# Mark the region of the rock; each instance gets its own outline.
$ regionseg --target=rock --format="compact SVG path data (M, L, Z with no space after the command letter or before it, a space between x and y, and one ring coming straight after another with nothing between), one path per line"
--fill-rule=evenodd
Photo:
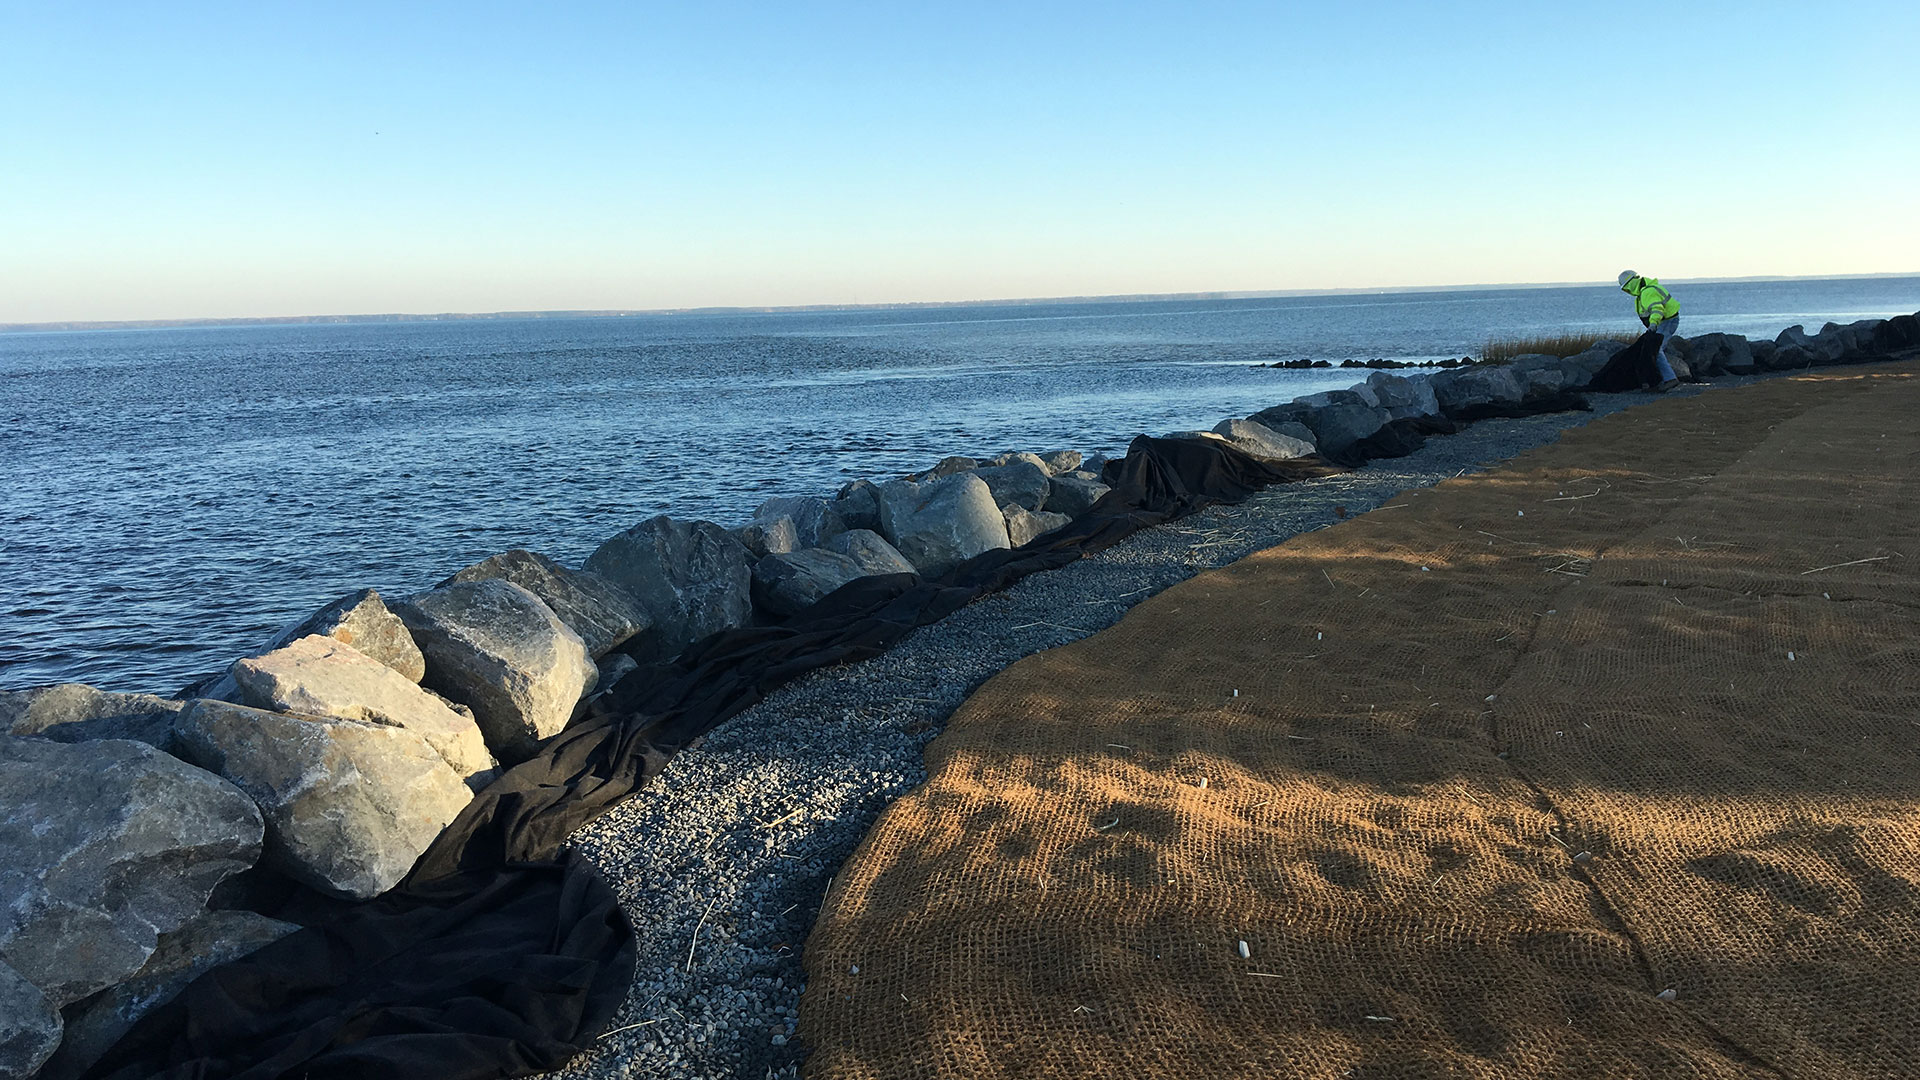
M653 627L633 639L625 650L643 662L677 656L686 645L718 631L745 624L751 614L750 573L753 557L747 548L720 526L704 521L682 521L660 515L642 522L603 543L587 560L584 569L612 579L640 599L653 619Z
M1280 433L1252 420L1229 419L1221 421L1213 431L1250 456L1264 460L1287 460L1310 456L1316 452L1314 443Z
M205 698L188 704L179 722L182 751L195 762L236 784L258 804L268 826L265 863L330 895L363 899L383 893L401 880L432 841L471 799L472 792L421 735L401 728L353 720L271 712ZM428 649L429 675L433 669L432 649Z
M1010 547L1004 519L987 483L971 473L960 473L922 484L905 479L880 486L882 533L923 575L937 577L966 559L988 550Z
M595 696L605 692L628 673L639 668L639 663L626 653L612 653L597 662L598 677L588 696Z
M333 638L392 668L412 682L419 683L424 676L425 662L421 652L402 621L387 608L378 592L372 589L364 589L348 595L322 608L312 616L276 635L261 652L271 651L297 639L316 634Z
M851 529L827 541L825 549L850 558L861 568L863 576L917 572L912 563L876 532L863 529Z
M69 743L107 739L133 739L169 753L173 751L173 723L184 703L153 695L104 692L83 684L65 684L16 692L0 692L0 733L19 735L40 735L58 742Z
M1068 450L1057 450L1038 455L1041 464L1052 474L1058 474L1073 471L1081 467L1083 460L1082 456L1078 451Z
M1779 349L1774 342L1763 339L1749 339L1749 351L1756 371L1772 370L1771 366L1774 354Z
M1256 413L1250 418L1253 422L1269 426L1285 423L1303 424L1310 430L1318 452L1339 453L1356 442L1373 434L1390 420L1389 412L1368 403L1377 400L1371 388L1362 383L1362 390L1337 390L1311 395Z
M157 947L144 966L129 979L69 1008L64 1041L37 1080L75 1080L102 1057L143 1015L173 999L191 981L212 968L247 955L298 929L295 925L245 911L205 911L177 931L161 935Z
M53 1054L61 1040L63 1024L61 1016L40 989L4 963L0 961L0 1080L21 1080L34 1075Z
M1870 351L1877 353L1893 353L1920 346L1920 314L1912 315L1902 315L1886 320L1874 329L1868 344Z
M1743 336L1721 333L1709 333L1690 338L1688 344L1688 362L1696 377L1706 377L1727 374L1750 374L1755 369L1749 344Z
M1392 375L1385 372L1376 372L1369 376L1365 384L1376 400L1376 406L1387 411L1390 419L1398 419L1438 415L1439 411L1436 395L1429 380L1423 377L1412 378Z
M1513 358L1506 367L1520 387L1522 400L1549 395L1577 386L1584 385L1591 377L1585 376L1564 358L1547 354L1524 354Z
M980 469L1005 466L1020 463L1033 465L1051 474L1052 470L1040 456L1031 452L1007 451L981 463Z
M846 583L866 575L859 564L850 557L820 548L810 548L795 552L770 556L756 564L753 573L754 596L763 609L776 616L787 617L795 614Z
M582 639L529 591L508 581L490 579L452 584L410 597L396 608L420 644L427 659L426 685L471 708L486 742L503 761L519 762L533 753L539 741L559 732L571 718L576 703L598 677Z
M780 517L765 521L752 521L731 531L733 535L757 558L794 551L801 546L796 525L790 518Z
M260 709L361 721L399 727L420 735L464 781L495 767L474 716L462 715L391 668L330 637L311 635L260 656L236 661L231 670L245 704Z
M1526 394L1515 374L1506 365L1481 365L1438 372L1429 377L1443 414L1450 414L1471 406L1499 403L1518 403Z
M573 571L544 556L518 549L488 558L459 572L439 585L496 579L514 582L540 599L559 619L580 636L593 659L606 655L649 627L652 621L644 603L618 584L598 574Z
M841 487L832 506L848 530L866 530L876 532L880 529L878 487L869 480L855 480Z
M979 467L980 462L974 458L958 456L950 456L941 460L934 468L916 477L911 477L917 482L923 483L964 472L969 472Z
M1100 479L1109 460L1108 455L1097 453L1084 459L1076 470L1070 470L1074 472L1092 473L1094 479Z
M1087 510L1111 489L1107 484L1074 473L1054 477L1051 482L1047 499L1042 508L1046 512L1062 514L1072 518Z
M145 965L161 934L180 928L202 910L209 894L221 880L254 864L262 850L262 814L236 786L145 744L120 739L67 745L42 739L0 736L0 915L0 959L40 989L56 1009L120 981Z
M1030 511L1016 505L1010 505L1002 509L1012 547L1021 547L1035 538L1071 522L1072 518L1065 514L1040 511Z
M833 536L845 531L848 526L830 502L824 499L812 497L776 497L765 501L755 510L753 522L767 522L785 519L792 523L798 548L817 548Z
M1848 349L1847 334L1839 332L1809 337L1801 326L1794 326L1782 331L1775 340L1777 350L1772 360L1773 370L1782 370L1833 363L1844 356ZM1828 329L1837 330L1831 323Z
M986 483L997 506L1017 505L1029 510L1039 510L1044 504L1049 493L1050 475L1046 468L1035 461L1022 460L1003 465L979 468L972 474Z

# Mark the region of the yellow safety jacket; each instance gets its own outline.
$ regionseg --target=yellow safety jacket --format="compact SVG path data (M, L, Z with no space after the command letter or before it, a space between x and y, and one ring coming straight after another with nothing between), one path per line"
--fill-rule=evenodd
M1656 279L1640 276L1629 280L1621 289L1635 297L1636 314L1650 327L1677 316L1679 312L1679 303Z

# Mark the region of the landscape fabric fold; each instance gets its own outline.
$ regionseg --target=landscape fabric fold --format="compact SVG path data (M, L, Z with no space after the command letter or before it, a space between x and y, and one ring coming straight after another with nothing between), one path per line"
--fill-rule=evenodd
M677 750L782 684L810 670L870 657L990 591L1112 545L1137 531L1216 503L1238 501L1265 487L1344 471L1316 458L1273 463L1252 458L1222 441L1142 438L1106 470L1112 490L1075 520L1017 549L986 552L931 582L910 574L864 578L848 584L781 626L728 630L697 643L673 662L631 672L585 717L479 793L420 859L403 884L371 902L338 907L280 942L202 975L174 1000L143 1019L88 1075L125 1080L140 1077L267 1080L275 1077L467 1080L551 1071L591 1043L626 997L634 956L633 938L610 887L590 868L562 851L567 836L646 782Z
M1920 572L1920 374L1884 366L1774 380L1619 412L1479 475L1406 492L1376 511L1292 539L1154 595L1103 632L1014 663L975 691L926 750L927 782L889 806L836 876L806 946L799 1029L813 1080L1249 1076L1464 1077L1920 1077Z

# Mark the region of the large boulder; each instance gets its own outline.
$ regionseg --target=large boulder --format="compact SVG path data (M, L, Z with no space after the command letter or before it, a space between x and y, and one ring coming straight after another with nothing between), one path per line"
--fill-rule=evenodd
M849 482L840 489L832 505L834 510L848 530L865 530L877 532L879 528L879 504L878 487L870 481L862 479Z
M1073 471L1081 467L1083 458L1080 452L1071 450L1057 450L1038 455L1039 461L1051 474L1056 475Z
M986 466L976 470L972 474L986 483L996 504L1002 508L1013 505L1036 511L1043 506L1049 493L1050 475L1046 468L1036 460L1030 461L1016 459L1000 465Z
M1787 370L1798 367L1817 366L1834 363L1847 354L1850 348L1851 336L1845 329L1829 323L1824 332L1818 335L1809 335L1798 325L1783 330L1775 339L1777 350L1772 362L1775 370Z
M132 739L171 753L174 748L173 723L184 703L154 695L104 692L83 684L64 684L15 692L0 692L0 734L40 735L58 742L70 743L106 739Z
M315 634L332 638L389 667L416 684L424 677L425 659L403 622L389 610L376 590L361 589L325 606L313 615L276 635L261 652L270 651L295 640Z
M40 989L54 1008L61 1007L125 979L148 962L160 935L181 928L203 909L208 896L223 879L253 865L262 851L262 817L252 801L232 784L143 743L115 739L67 745L38 738L0 736L0 877L0 960Z
M1249 419L1261 424L1299 423L1312 431L1317 449L1323 453L1338 454L1357 442L1375 433L1391 419L1389 412L1371 403L1377 400L1371 387L1363 383L1359 389L1329 391L1303 397L1292 402L1256 413Z
M1908 314L1886 320L1875 328L1868 343L1869 350L1875 353L1895 353L1920 346L1920 315Z
M1215 426L1213 432L1250 456L1264 460L1289 460L1313 455L1317 451L1313 442L1284 434L1253 420L1227 419Z
M531 756L540 740L559 732L572 717L575 705L595 681L598 673L581 638L533 593L509 581L490 579L452 584L410 597L396 608L422 647L427 659L427 686L470 708L488 745L504 761L517 762Z
M944 458L931 469L923 473L907 478L917 482L924 483L965 472L969 472L979 467L981 462L974 458L961 456L951 456Z
M797 550L801 547L797 527L792 519L783 516L768 520L754 520L731 531L756 559L776 554L782 554Z
M788 617L811 605L840 586L866 575L860 565L850 557L820 548L810 548L790 553L769 556L756 564L753 571L754 596L764 610L778 617Z
M1696 377L1708 377L1729 374L1747 374L1753 371L1752 355L1747 339L1739 335L1715 332L1696 336L1688 340L1688 363Z
M1505 365L1482 365L1436 372L1429 379L1442 412L1448 415L1472 406L1492 404L1513 404L1524 399L1525 391L1515 373Z
M587 560L583 569L614 580L641 600L654 621L650 630L636 636L624 650L643 661L672 658L691 642L747 622L752 610L750 589L752 553L724 528L706 521L682 521L660 516L641 522L605 542Z
M764 523L785 520L791 523L794 538L798 548L814 548L846 529L847 525L830 501L816 497L775 497L765 501L755 510L752 523Z
M472 791L421 735L401 728L365 721L271 712L211 699L190 702L178 722L182 751L191 760L229 780L257 802L268 826L265 863L330 895L360 899L376 896L400 881L439 832L471 801Z
M593 658L603 657L649 627L652 620L644 604L619 584L601 575L571 570L544 556L518 548L482 561L455 574L440 585L495 579L513 582L539 598L559 619L580 636Z
M863 529L851 529L827 541L824 546L826 550L851 558L861 569L863 576L916 572L912 563L876 532Z
M1423 377L1403 377L1384 372L1373 372L1364 385L1374 398L1376 407L1386 410L1391 420L1436 415L1440 412L1436 396L1429 380Z
M171 1000L195 978L214 967L245 956L295 931L299 927L247 911L206 910L181 929L163 935L146 964L127 980L69 1007L64 1038L56 1055L47 1064L36 1080L75 1080L102 1057L144 1015Z
M1070 473L1053 477L1050 483L1048 498L1042 508L1046 512L1064 514L1070 518L1075 517L1087 510L1111 489L1108 485L1083 473Z
M882 534L925 576L938 576L963 561L988 550L1008 548L1010 544L1002 514L987 483L971 473L959 473L923 484L907 480L892 481L880 487Z
M35 1075L60 1044L63 1025L61 1015L40 989L0 960L0 1080L22 1080Z
M1506 368L1521 387L1522 399L1546 396L1583 385L1591 379L1566 358L1548 354L1523 354L1512 359Z
M1021 547L1039 536L1070 523L1072 518L1064 514L1041 511L1030 511L1016 505L1010 505L1003 508L1010 544L1014 547Z
M310 635L266 654L236 661L231 670L245 704L266 710L340 718L400 727L420 735L464 781L491 770L495 765L474 717L457 712L444 701L412 683L391 668L330 637Z

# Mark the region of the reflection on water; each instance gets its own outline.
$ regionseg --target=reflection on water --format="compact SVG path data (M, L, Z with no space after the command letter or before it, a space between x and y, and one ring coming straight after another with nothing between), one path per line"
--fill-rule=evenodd
M118 689L172 690L325 601L366 584L396 593L424 587L467 563L516 545L577 561L605 537L655 512L736 523L770 495L828 493L850 477L892 475L923 467L947 454L1066 448L1119 451L1134 433L1194 428L1356 379L1353 373L1252 368L1276 360L1466 356L1490 336L1583 328L1637 330L1627 298L1607 288L863 311L326 325L0 335L0 687L76 679ZM1770 336L1791 323L1881 316L1920 308L1920 278L1678 287L1687 334L1719 329Z

